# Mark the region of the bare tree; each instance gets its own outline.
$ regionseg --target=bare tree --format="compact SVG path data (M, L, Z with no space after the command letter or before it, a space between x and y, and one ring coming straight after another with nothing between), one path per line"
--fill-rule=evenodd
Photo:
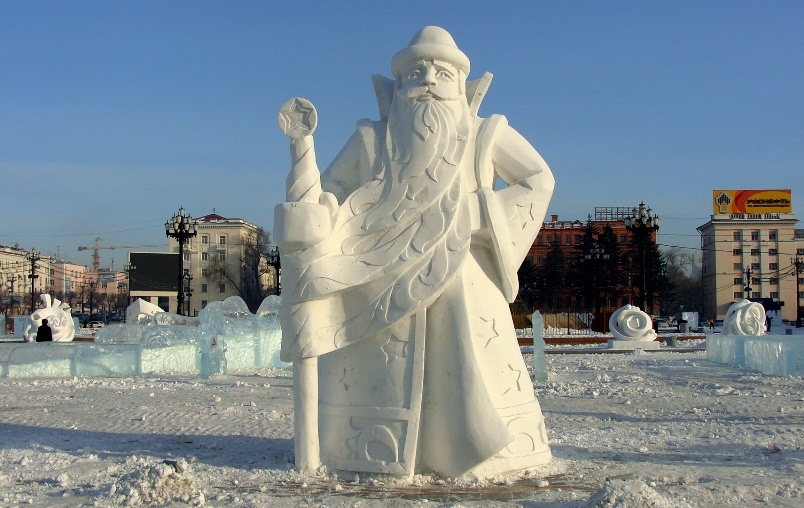
M256 312L265 297L272 293L273 286L268 284L268 280L272 278L275 285L274 267L269 264L267 259L270 248L270 235L262 228L258 228L256 234L246 236L240 239L239 247L241 254L239 265L228 264L217 256L212 259L208 268L208 274L210 278L215 277L226 280L234 286L240 297L244 300L251 311Z

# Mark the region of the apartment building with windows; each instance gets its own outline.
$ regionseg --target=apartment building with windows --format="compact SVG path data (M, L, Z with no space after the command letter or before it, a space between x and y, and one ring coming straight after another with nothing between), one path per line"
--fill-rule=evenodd
M266 259L254 259L254 251L260 235L259 227L242 219L236 218L226 218L214 213L197 218L197 235L189 240L184 249L183 269L185 276L185 314L195 315L210 302L223 300L231 296L249 296L258 288L264 292L276 285L275 274L266 268ZM178 242L171 237L169 251L178 253ZM171 312L175 312L177 298L174 294L170 303ZM252 269L255 262L260 264L259 269Z
M42 307L39 294L51 292L54 283L50 257L36 252L36 258L33 264L33 279L32 276L32 268L31 251L26 251L17 247L0 246L0 293L3 312L9 314L30 314L31 297L33 293L34 307Z
M704 302L703 318L723 319L731 303L744 299L761 302L767 310L780 310L782 319L795 321L801 295L797 293L797 279L795 258L801 246L801 239L797 238L795 225L798 221L793 213L789 190L749 191L717 191L713 192L714 213L709 221L697 228L701 236L702 262L702 278Z

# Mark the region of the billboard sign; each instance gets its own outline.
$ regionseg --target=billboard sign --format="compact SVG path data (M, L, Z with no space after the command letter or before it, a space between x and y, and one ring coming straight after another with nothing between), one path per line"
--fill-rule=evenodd
M775 213L792 213L792 193L790 189L777 189L773 190L713 190L713 209L715 214L752 214Z

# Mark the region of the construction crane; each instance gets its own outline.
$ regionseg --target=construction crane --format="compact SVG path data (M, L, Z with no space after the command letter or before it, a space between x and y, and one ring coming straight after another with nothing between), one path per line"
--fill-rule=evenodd
M94 242L94 246L79 246L78 251L93 249L93 253L92 257L93 271L98 273L100 263L99 249L108 249L110 250L119 249L147 247L166 247L166 244L151 244L127 246L100 246L99 243L102 239L98 237Z

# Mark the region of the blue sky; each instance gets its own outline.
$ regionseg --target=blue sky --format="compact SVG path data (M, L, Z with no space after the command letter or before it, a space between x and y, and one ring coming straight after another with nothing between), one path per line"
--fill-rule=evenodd
M358 118L378 118L370 75L389 74L390 59L425 24L446 27L472 62L472 80L488 70L496 76L479 114L500 113L538 149L552 169L558 183L548 211L563 220L584 219L597 206L634 206L643 200L663 218L659 243L692 247L700 245L695 228L709 219L712 189L793 188L794 213L804 216L804 2L688 1L649 2L643 1L401 2L353 1L113 2L5 0L0 3L0 169L3 178L0 243L57 254L81 264L91 264L91 252L76 250L100 237L102 246L167 244L163 225L182 205L193 217L211 213L242 218L271 230L274 205L284 199L284 182L289 166L288 142L276 125L277 110L290 96L309 98L318 110L319 124L315 139L319 164L323 170L350 135ZM126 250L101 250L101 265L122 269Z

